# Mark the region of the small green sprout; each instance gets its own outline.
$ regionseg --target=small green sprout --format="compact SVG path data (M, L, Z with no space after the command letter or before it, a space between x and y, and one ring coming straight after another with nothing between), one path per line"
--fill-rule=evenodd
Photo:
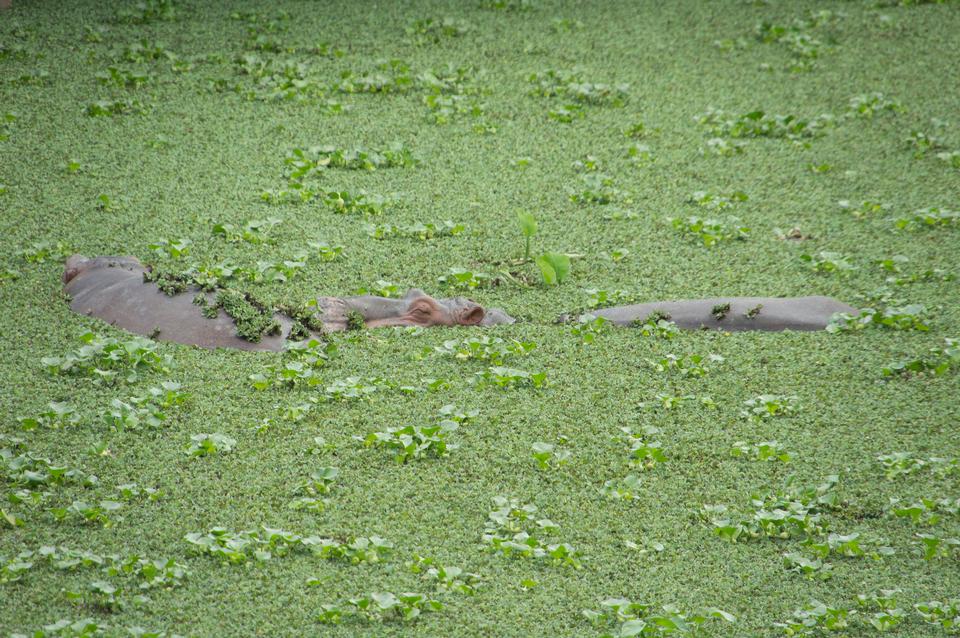
M604 317L586 314L579 317L578 322L571 330L572 335L579 337L582 345L589 345L594 343L598 335L603 334L609 331L611 322Z
M530 243L531 239L537 232L537 222L535 218L531 213L524 211L520 211L517 215L518 222L525 239L524 261L530 261Z
M192 443L186 448L187 455L193 457L201 457L223 452L230 452L236 444L236 440L226 435L219 433L208 434L206 433L196 434L191 436Z
M745 409L741 412L741 416L756 421L760 421L792 415L797 411L799 402L798 397L791 395L778 395L764 394L744 402Z
M784 449L783 445L776 441L769 441L752 444L741 441L737 441L730 450L730 454L735 457L744 457L759 461L780 461L786 463L791 462L792 456Z
M571 452L555 444L543 442L534 442L531 447L533 460L535 460L539 469L543 470L556 469L565 465L571 456Z

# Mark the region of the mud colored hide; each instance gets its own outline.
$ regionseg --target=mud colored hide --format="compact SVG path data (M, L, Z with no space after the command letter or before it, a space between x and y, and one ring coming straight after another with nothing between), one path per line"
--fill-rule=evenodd
M293 324L291 318L278 313L273 316L282 327L278 335L263 335L259 343L236 337L233 319L219 308L216 318L205 317L200 306L192 302L197 294L205 294L211 303L215 300L216 293L202 293L196 287L172 296L165 294L154 283L144 282L143 275L147 270L135 257L99 257L90 259L75 254L67 260L63 277L65 294L69 296L71 309L79 313L99 318L119 328L152 338L208 348L230 348L255 351L281 351ZM346 330L350 315L356 311L362 316L367 327L457 325L494 325L500 323L513 323L513 319L498 309L487 311L472 301L462 298L437 300L414 288L402 299L385 299L366 295L346 298L321 297L317 300L325 330Z
M716 329L730 331L745 331L750 330L773 331L793 330L800 331L811 331L824 329L834 314L840 312L857 314L857 310L851 306L829 297L819 296L790 298L743 297L655 302L601 309L590 314L603 317L619 325L630 325L636 320L642 321L655 312L666 313L678 327L686 329ZM729 309L721 319L714 315L714 309L729 303ZM759 306L759 311L751 313Z

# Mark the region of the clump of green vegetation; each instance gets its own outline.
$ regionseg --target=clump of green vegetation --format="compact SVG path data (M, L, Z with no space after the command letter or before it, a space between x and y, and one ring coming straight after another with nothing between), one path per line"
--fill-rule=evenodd
M933 474L939 477L945 477L960 473L960 457L933 457L926 459L918 458L908 452L894 452L894 453L878 456L877 460L883 465L887 479L892 480L898 477L909 475L927 466Z
M537 345L532 342L523 342L516 340L506 341L498 337L492 337L486 335L479 337L471 337L460 340L450 340L443 342L442 346L435 347L434 351L442 355L451 356L459 361L474 360L487 362L499 366L509 359L516 357L528 355Z
M91 117L110 117L119 115L136 114L143 114L147 112L147 108L142 101L131 98L121 98L112 100L99 100L87 105L84 112Z
M600 610L583 610L581 615L596 628L605 630L604 636L650 636L666 633L678 635L697 635L701 633L701 627L710 620L721 620L731 623L736 621L735 616L718 608L709 608L696 612L684 611L674 605L665 605L658 610L654 605L643 603L636 603L624 598L610 598L600 601Z
M734 443L730 450L731 455L735 457L742 457L760 461L780 461L786 463L792 459L792 455L786 451L783 445L776 441L769 441L752 444L741 441Z
M379 240L395 238L411 238L426 241L442 237L453 237L461 235L466 229L465 225L447 220L442 222L434 223L430 222L401 225L395 224L368 224L363 227L369 237Z
M890 206L884 203L876 201L866 200L861 201L856 206L848 200L841 200L837 202L840 208L847 211L857 219L862 219L888 212L890 210Z
M532 456L536 462L539 469L543 470L556 469L565 465L572 456L571 451L557 444L544 442L536 442L531 446ZM560 443L566 442L566 437L560 437Z
M531 74L527 81L536 87L531 91L533 95L544 97L554 97L566 100L572 100L579 104L621 107L625 105L629 98L629 85L624 83L614 85L587 81L581 69L568 70L550 69L545 71ZM567 104L564 108L569 108L574 105Z
M405 32L416 45L439 44L446 39L461 37L471 31L471 25L465 21L451 17L435 18L430 18L415 20L405 27Z
M29 431L41 428L49 428L56 429L75 426L80 422L80 416L72 406L67 403L59 402L49 402L46 409L34 417L18 417L17 420L22 430Z
M730 303L725 303L723 304L718 304L713 306L710 314L718 321L722 321L729 313L731 308Z
M560 526L548 519L535 519L538 507L529 503L523 504L518 499L499 496L494 498L495 509L488 514L488 519L480 542L489 547L490 551L504 555L528 559L546 560L558 565L570 567L577 569L581 569L580 552L567 543L550 544L542 539L542 535L556 532Z
M847 257L838 252L822 251L815 255L805 253L800 255L800 259L808 263L815 272L822 273L834 273L843 275L851 272L857 269L855 265L849 262Z
M296 148L290 151L284 161L290 169L290 176L295 179L301 179L313 173L327 169L372 170L387 168L405 168L414 167L418 162L409 148L399 141L384 148L369 148L358 146L347 148L330 145L310 147L306 149Z
M364 330L366 324L365 319L362 313L356 310L348 312L346 320L346 329L350 331Z
M310 475L309 479L297 486L295 493L302 496L291 501L288 505L291 509L309 511L315 513L322 513L330 502L324 496L331 492L333 484L340 474L337 467L321 467Z
M357 73L350 70L345 70L340 73L340 80L334 84L336 90L344 94L364 93L377 94L400 93L406 93L414 88L415 78L408 64L400 59L394 58L379 63L373 71L369 71Z
M308 536L264 526L262 531L248 530L233 532L221 527L212 528L208 533L194 532L185 535L184 539L196 554L213 556L231 564L244 564L252 558L259 562L271 560L274 556L284 557L297 552L311 554L320 559L345 561L350 564L373 564L381 561L392 552L393 544L378 536L357 537L344 541L312 535Z
M623 438L629 449L629 463L630 467L644 471L650 470L658 465L667 461L667 457L663 450L663 444L656 438L662 433L660 429L650 425L637 428L630 426L624 426L620 428Z
M643 319L637 319L632 322L631 326L639 331L642 336L650 336L670 340L680 335L680 329L672 320L668 313L661 311L655 311Z
M470 290L485 287L490 287L498 284L500 279L484 272L474 271L460 267L454 267L449 269L448 274L438 277L438 282L449 287Z
M678 355L672 354L667 354L654 359L646 359L646 363L656 372L674 374L684 377L701 377L706 375L708 371L725 360L721 355L711 353L706 356L695 354Z
M115 86L119 88L138 89L150 83L155 80L154 76L150 73L131 69L127 69L111 65L105 71L96 74L97 80L102 84Z
M342 214L381 215L388 208L396 203L394 199L361 190L354 195L347 191L328 191L323 196L323 203L335 213Z
M20 258L29 263L41 264L50 261L54 261L58 262L63 260L72 253L71 249L64 241L40 241L20 250L19 253Z
M879 92L864 94L851 97L849 101L848 115L863 118L870 119L879 114L895 114L905 112L905 109L895 100Z
M491 366L485 370L475 373L474 381L480 385L487 385L507 389L526 387L541 388L546 384L547 376L546 372L531 373L527 371L503 366Z
M763 394L744 402L745 409L741 411L741 416L756 421L762 421L792 415L798 410L799 398L793 395L783 395Z
M263 335L279 334L281 324L274 318L272 309L256 299L250 294L228 289L224 289L217 292L215 302L216 306L223 309L225 313L233 319L236 326L236 335L241 338L255 343L260 341Z
M398 298L402 296L400 286L392 282L380 279L370 286L365 286L357 289L354 294L359 295L371 295L386 298Z
M937 207L930 207L917 210L911 214L906 216L895 218L894 223L896 228L912 230L919 228L929 228L948 227L960 225L960 211L956 211Z
M911 304L902 306L888 306L882 309L864 308L858 315L854 316L848 313L835 313L825 330L832 333L847 332L856 332L871 327L877 327L898 330L909 330L928 331L929 327L925 322L926 307L921 304Z
M142 374L150 372L168 372L173 364L173 356L161 354L157 343L142 337L137 337L124 341L109 337L103 337L91 332L87 332L78 337L83 345L61 357L43 357L40 364L52 375L69 375L87 377L99 382L110 383L121 381L128 383L135 383Z
M18 114L8 111L0 113L0 142L8 140L14 123L18 118ZM0 60L3 56L3 45L0 45Z
M754 512L747 518L731 518L725 505L703 506L701 515L713 528L715 533L723 539L732 542L766 538L781 539L818 537L824 534L828 524L823 520L824 512L839 507L839 498L834 489L839 479L831 474L824 482L817 485L799 485L793 477L788 478L783 488L775 491L756 494L750 497Z
M222 237L231 243L248 242L253 244L270 243L269 232L283 221L279 218L272 217L267 219L257 219L246 222L241 229L232 224L226 223L214 224L212 231L213 235Z
M114 21L119 23L146 24L162 21L174 21L177 17L176 4L171 0L145 0L136 3L129 7L125 7L117 10L114 15Z
M274 386L290 389L301 387L314 387L323 383L319 372L339 351L335 342L325 341L308 336L302 341L285 341L281 362L265 365L266 372L251 374L248 378L254 388L261 391Z
M54 507L49 510L54 519L59 522L75 522L84 525L99 524L104 528L109 528L114 526L118 520L115 513L123 507L122 503L109 500L102 500L95 504L88 503L82 500L74 500L69 506L61 507Z
M762 303L752 307L745 311L744 316L750 319L754 319L759 316L761 312L763 307Z
M630 194L615 187L613 178L608 175L596 171L583 174L579 177L583 185L576 188L568 186L567 190L569 199L575 203L583 205L591 204L606 205L619 201L627 202L630 198Z
M100 413L100 420L116 431L136 431L144 429L158 429L168 418L167 410L173 407L181 405L187 400L188 394L182 391L180 383L170 382L162 382L161 386L150 388L145 395L132 396L125 400L113 399L108 408Z
M535 217L530 213L526 211L520 211L517 215L518 223L525 240L524 257L524 261L530 261L530 245L532 237L537 233L538 227Z
M940 376L960 367L960 339L954 338L944 338L944 347L934 347L930 349L928 355L900 360L888 364L882 368L882 374L886 376L909 375L925 375Z
M170 238L160 238L148 244L148 249L154 252L160 258L178 259L189 254L192 241L186 238L168 239Z
M385 431L371 433L361 439L365 447L378 447L387 449L395 452L395 460L402 464L410 460L429 456L437 458L447 456L456 446L448 442L449 435L457 430L459 426L457 422L449 420L443 420L434 425L426 426L411 425L386 429Z
M612 306L625 305L636 303L638 299L638 295L630 291L619 289L608 290L604 289L585 289L584 291L588 296L587 307L591 309L598 309Z
M721 211L734 206L739 203L748 201L749 197L742 191L736 190L726 194L716 193L709 191L697 191L692 194L689 201L702 208L713 210Z
M366 595L334 603L321 604L321 613L316 619L324 624L339 624L346 617L361 617L368 621L383 622L398 620L405 623L414 622L425 612L434 612L443 610L443 604L423 594L409 592L398 594L387 592L373 592Z
M230 452L236 444L236 440L228 436L221 433L199 433L191 436L191 443L186 449L187 455L193 457L202 457L222 453Z
M593 344L598 336L609 331L611 322L604 317L587 314L579 316L577 324L571 330L571 334L578 337L582 345L588 345Z
M718 245L718 243L730 240L744 240L748 238L751 229L734 216L724 220L709 218L702 218L698 216L691 216L686 218L667 218L667 220L678 233L685 237L697 239L702 242L705 247L712 247Z
M946 163L952 168L960 169L960 151L945 151L943 152L937 153L937 158Z
M832 121L831 116L825 115L810 119L804 119L794 115L774 115L758 110L737 116L732 115L710 106L705 113L696 116L695 120L713 136L721 138L781 138L799 142L804 139L822 136Z
M723 138L716 137L705 140L705 146L699 150L702 155L710 155L722 157L728 157L743 154L746 148L746 142L738 140L727 140Z
M533 9L538 5L534 0L481 0L478 6L482 9L509 12L525 12Z

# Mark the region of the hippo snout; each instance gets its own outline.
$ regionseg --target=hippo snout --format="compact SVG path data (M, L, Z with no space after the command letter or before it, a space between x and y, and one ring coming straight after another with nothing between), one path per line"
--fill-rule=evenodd
M513 324L516 320L501 309L497 308L491 308L486 310L485 314L479 325L484 326L488 326L502 324Z

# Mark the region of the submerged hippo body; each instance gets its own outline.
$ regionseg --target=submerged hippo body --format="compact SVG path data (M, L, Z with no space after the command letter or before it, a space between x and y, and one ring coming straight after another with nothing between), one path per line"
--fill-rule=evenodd
M630 325L637 321L642 321L659 312L683 329L716 329L730 331L760 330L765 331L781 331L786 330L809 331L825 329L834 314L840 312L856 314L857 310L851 306L829 297L817 296L791 298L742 297L654 302L601 309L591 314L601 316L619 325ZM728 303L729 309L722 311Z
M276 335L263 335L259 342L252 342L236 336L236 328L232 318L219 308L216 318L208 318L203 315L202 308L192 301L200 291L195 288L172 296L164 293L153 283L144 281L143 275L148 270L134 257L98 257L90 260L74 255L68 261L64 276L64 292L69 296L71 309L79 313L96 317L130 332L163 340L209 348L233 348L247 350L280 350L292 324L286 316L275 315L281 326L281 333ZM215 295L207 292L208 299L212 301Z
M205 294L209 303L214 301L217 293L203 293L195 287L176 295L167 295L153 283L144 281L145 267L135 257L99 257L90 259L75 255L68 259L63 278L71 309L79 313L97 317L127 331L154 338L207 348L227 348L275 351L282 350L294 322L283 314L275 313L274 317L280 325L279 334L264 334L257 343L238 337L233 319L220 308L215 318L207 318L194 299L198 294ZM486 311L476 303L463 298L435 299L419 290L411 289L403 299L386 299L367 295L345 298L319 297L317 303L324 329L330 331L346 330L353 316L362 319L366 327L457 325L490 325L513 322L512 318L496 308Z

